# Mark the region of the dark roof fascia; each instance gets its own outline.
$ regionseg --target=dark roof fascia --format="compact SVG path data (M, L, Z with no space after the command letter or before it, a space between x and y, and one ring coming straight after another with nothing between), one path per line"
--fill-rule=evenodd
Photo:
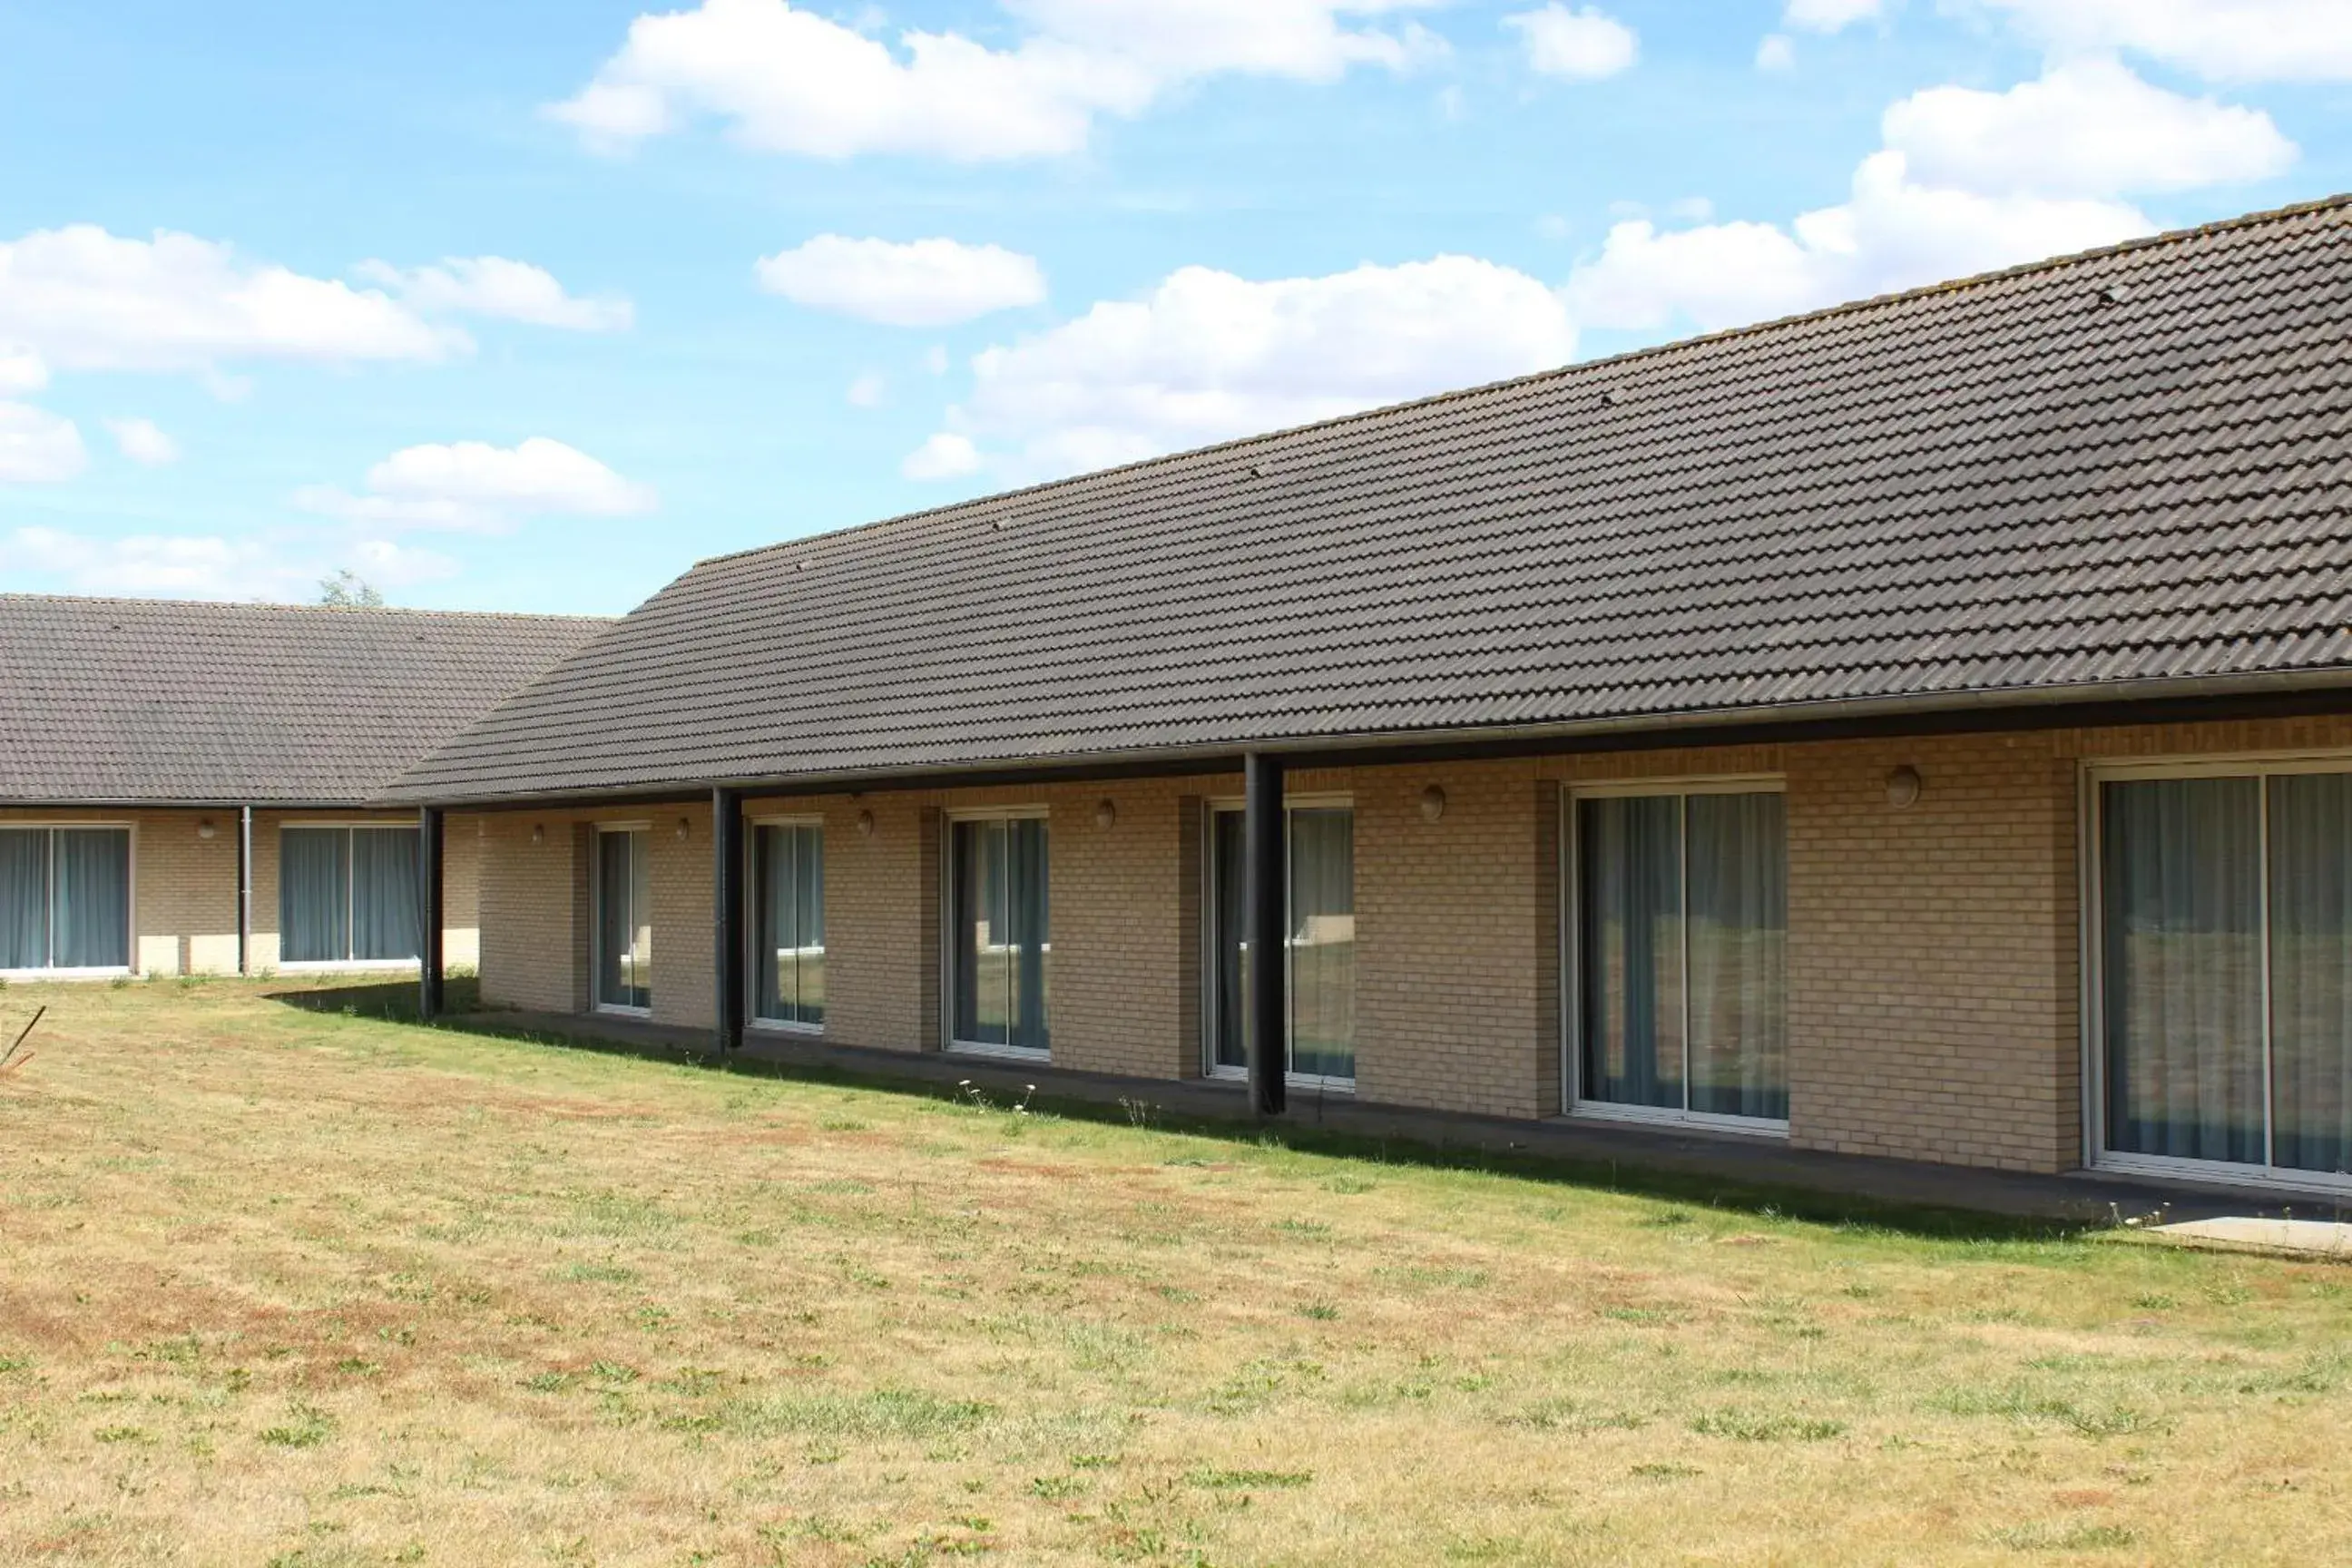
M474 797L409 797L374 804L374 810L436 805L457 811L565 809L623 802L639 805L706 802L714 787L757 796L1019 785L1235 772L1247 751L1258 750L1301 767L1366 766L1757 744L2295 717L2352 712L2352 668L2193 680L2179 679L1961 694L1933 700L1851 700L1766 712L1709 712L1459 732L1269 739L1255 745L1094 752L1048 762L1013 758L996 763L716 779L696 790L677 785Z
M197 798L82 797L55 799L0 797L0 810L113 810L167 811L197 810L236 811L248 806L257 811L333 811L385 812L415 809L409 803L373 803L358 799Z

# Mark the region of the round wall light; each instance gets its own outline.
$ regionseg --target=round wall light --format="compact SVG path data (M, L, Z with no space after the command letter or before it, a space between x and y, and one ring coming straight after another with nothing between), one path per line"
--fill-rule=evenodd
M216 828L210 819L200 821L196 830L197 836L202 840L211 840L215 837Z
M1108 830L1115 826L1118 817L1118 812L1115 801L1104 797L1096 806L1094 816L1096 826L1101 829Z
M1922 777L1916 768L1907 764L1896 767L1887 773L1885 783L1886 797L1890 805L1897 809L1907 808L1917 803L1923 788Z
M1425 821L1435 823L1444 816L1447 805L1447 796L1442 786L1433 784L1424 788L1420 796L1420 811Z
M876 820L871 810L861 810L856 818L856 828L861 837L871 839L876 833Z
M534 846L542 845L545 840L545 829L543 826L534 824L530 835L530 841Z

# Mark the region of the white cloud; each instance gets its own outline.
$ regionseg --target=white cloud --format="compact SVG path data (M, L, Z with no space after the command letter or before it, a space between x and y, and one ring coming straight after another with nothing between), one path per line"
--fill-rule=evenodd
M1639 40L1632 29L1593 6L1574 11L1554 0L1537 10L1506 16L1502 25L1521 33L1531 68L1538 73L1579 80L1599 79L1621 73L1636 64Z
M853 378L845 392L845 401L852 406L862 408L878 407L886 401L888 388L887 378L877 372L866 372Z
M440 264L405 270L378 259L362 263L353 272L365 280L394 290L409 306L426 313L465 312L560 329L589 331L623 331L633 324L634 308L625 298L580 298L568 293L559 280L541 267L499 257L446 258Z
M1760 40L1754 58L1755 68L1766 71L1781 72L1792 69L1797 62L1792 40L1784 34L1770 34Z
M1097 468L1244 434L1296 425L1434 392L1559 364L1573 355L1574 333L1559 299L1535 278L1481 259L1446 256L1395 267L1366 265L1339 275L1255 281L1199 266L1176 271L1143 300L1098 303L1079 319L975 357L971 397L950 416L950 429L924 448L934 458L966 451L1006 478L1026 479Z
M2181 96L2151 85L2112 59L2090 58L2055 65L2042 77L1999 93L1948 85L1924 90L1893 104L1883 117L1885 145L1905 154L1911 177L1923 184L1990 193L2031 191L2053 195L2114 195L2140 191L2174 191L2209 184L2268 178L2285 172L2297 151L2263 111Z
M1824 33L1835 33L1849 26L1882 16L1886 9L1886 0L1788 0L1784 16L1785 24L1792 27Z
M2033 195L1996 195L1923 185L1909 179L1903 153L1882 150L1858 167L1848 202L1801 215L1787 226L1740 220L1666 232L1640 218L1612 226L1599 257L1577 268L1564 289L1577 321L1586 326L1648 331L1686 321L1703 330L1714 330L2118 241L2153 227L2137 210L2118 202Z
M658 500L650 488L625 479L605 465L572 447L546 437L530 437L508 449L476 441L413 446L398 451L368 470L363 496L323 485L297 492L295 505L330 517L388 527L497 532L510 530L532 516L621 517L654 510Z
M2352 6L2342 0L1976 0L1982 6L2008 14L2044 44L2064 51L2127 49L2210 79L2233 81L2352 81Z
M922 368L929 374L934 376L944 375L950 367L950 357L947 350L943 344L934 344L926 350L921 361Z
M781 0L707 0L694 10L637 16L624 45L578 95L547 110L602 150L621 150L708 115L728 122L739 142L758 150L836 159L868 153L925 154L966 163L1068 154L1084 149L1097 117L1138 115L1171 89L1213 74L1237 73L1328 81L1358 63L1403 69L1438 46L1423 30L1348 26L1342 19L1394 11L1411 0L1007 0L1027 34L1011 48L993 48L961 34L904 29L892 45Z
M0 396L38 391L47 385L48 369L40 357L28 349L14 348L0 345Z
M937 237L902 244L826 234L758 262L756 270L762 288L801 304L891 325L932 327L958 323L1000 310L1037 304L1047 297L1044 273L1033 258L992 245L967 245Z
M901 462L901 472L907 479L926 481L961 477L977 472L982 465L981 455L970 438L955 433L940 432L930 436Z
M124 457L142 466L159 466L173 463L183 455L178 442L150 420L139 417L108 418L103 422Z
M57 483L78 476L87 465L87 454L79 430L72 421L32 405L0 401L0 483Z
M403 304L380 292L243 260L228 246L164 230L145 240L116 237L92 226L72 226L0 243L0 340L13 358L33 355L52 370L208 371L224 360L268 359L336 362L439 360L469 346L463 333L429 324Z
M142 535L102 539L38 526L16 529L9 540L12 554L30 570L56 576L75 592L305 603L316 597L319 581L347 566L379 587L395 587L453 575L457 566L449 558L373 539L327 551L278 540L205 535Z

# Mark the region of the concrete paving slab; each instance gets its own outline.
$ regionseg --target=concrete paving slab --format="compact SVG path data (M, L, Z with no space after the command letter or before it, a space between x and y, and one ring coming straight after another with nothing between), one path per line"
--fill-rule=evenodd
M2146 1226L2143 1235L2175 1245L2220 1250L2250 1251L2352 1262L2352 1223L2241 1215L2221 1216Z

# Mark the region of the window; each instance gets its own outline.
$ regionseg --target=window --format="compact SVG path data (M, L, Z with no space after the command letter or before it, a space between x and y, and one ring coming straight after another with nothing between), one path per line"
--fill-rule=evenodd
M824 932L823 830L817 824L775 823L755 825L752 839L754 953L753 1013L759 1022L821 1028L824 1016Z
M128 971L131 962L131 832L125 827L0 828L0 971Z
M1286 1000L1289 1015L1285 1070L1293 1079L1351 1085L1355 1078L1355 931L1352 808L1345 804L1297 804L1286 807ZM1244 939L1244 812L1222 805L1212 812L1209 848L1210 969L1206 1012L1207 1070L1213 1077L1246 1074L1248 1061L1245 1002L1249 955Z
M280 961L289 963L406 963L419 956L419 840L417 828L405 826L285 826L280 833Z
M2305 764L2119 771L2096 779L2094 963L2103 1163L2200 1162L2245 1168L2247 1173L2299 1173L2340 1176L2352 1171L2352 771Z
M598 828L594 888L593 946L594 1003L599 1009L631 1012L649 1011L651 1004L651 909L648 830L639 826Z
M1777 789L1740 784L1579 795L1574 802L1577 1097L1582 1110L1655 1119L1707 1121L1777 1130L1788 1118L1785 999L1786 858L1783 797Z
M1049 1052L1050 929L1047 822L1034 812L951 819L949 862L948 932L950 1044L961 1048L1037 1054Z

